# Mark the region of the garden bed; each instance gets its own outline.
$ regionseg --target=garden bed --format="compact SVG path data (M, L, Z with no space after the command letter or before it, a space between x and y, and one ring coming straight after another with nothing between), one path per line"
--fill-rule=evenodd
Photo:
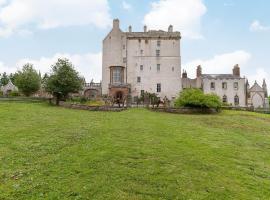
M92 106L75 103L65 102L60 102L60 105L59 106L67 108L82 110L97 111L104 111L119 112L127 109L125 108L114 107L108 106Z

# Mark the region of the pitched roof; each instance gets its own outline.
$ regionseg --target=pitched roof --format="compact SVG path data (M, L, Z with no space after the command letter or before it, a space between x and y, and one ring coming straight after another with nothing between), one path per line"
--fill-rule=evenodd
M202 74L202 78L207 79L242 79L241 77L233 75L234 74Z

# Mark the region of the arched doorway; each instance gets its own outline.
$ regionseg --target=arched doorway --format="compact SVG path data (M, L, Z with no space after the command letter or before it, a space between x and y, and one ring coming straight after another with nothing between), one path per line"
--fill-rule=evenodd
M255 93L252 97L252 104L255 108L259 108L262 107L260 108L264 107L264 100L260 94L259 93Z
M123 99L123 92L121 91L117 91L119 92L116 92L115 98L121 100Z

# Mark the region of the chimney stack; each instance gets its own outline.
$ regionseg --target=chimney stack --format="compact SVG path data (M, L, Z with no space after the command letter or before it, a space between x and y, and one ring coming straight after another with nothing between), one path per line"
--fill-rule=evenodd
M147 32L147 26L145 24L144 28L144 32Z
M132 26L129 26L129 32L132 32Z
M120 25L119 19L114 19L113 22L113 29L119 29L120 28L119 23Z
M168 32L173 32L173 26L171 24L168 28Z
M201 77L202 75L202 68L200 64L198 67L197 65L197 72L196 75L197 73L197 78Z
M238 64L236 64L233 69L233 75L239 77L240 77L240 68Z

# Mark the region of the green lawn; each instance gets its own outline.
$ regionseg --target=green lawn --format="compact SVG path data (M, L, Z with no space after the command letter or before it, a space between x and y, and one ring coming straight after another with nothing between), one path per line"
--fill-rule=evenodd
M41 103L16 103L0 102L0 199L92 199L112 200L177 199L213 199L217 200L226 199L270 199L270 115L259 114L244 112L226 111L217 115L181 115L153 112L142 109L133 109L119 113L80 111L54 107Z

